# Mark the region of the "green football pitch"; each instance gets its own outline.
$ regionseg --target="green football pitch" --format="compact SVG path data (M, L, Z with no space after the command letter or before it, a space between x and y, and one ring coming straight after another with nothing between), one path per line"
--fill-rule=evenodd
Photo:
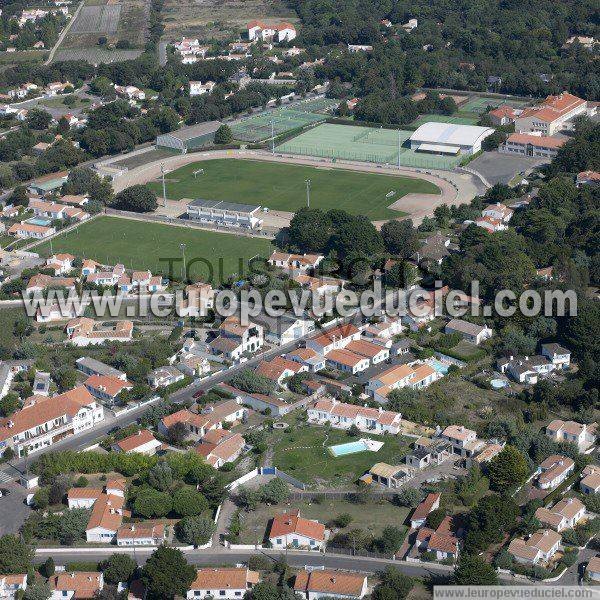
M374 220L382 220L405 215L401 211L389 209L390 205L409 193L440 194L439 188L430 182L417 178L359 172L328 167L312 167L260 161L224 159L217 159L188 165L169 173L166 179L166 192L169 199L196 198L255 204L274 210L294 212L307 204L306 191L306 181L310 179L310 208L331 209L343 209L352 214L363 214ZM162 185L157 181L148 185L162 197ZM199 168L204 171L194 177Z
M169 275L169 259L175 259L173 271L178 278L181 274L182 258L181 244L185 244L185 258L190 270L189 274L214 283L220 283L232 275L242 276L248 272L248 260L258 255L268 258L272 249L269 241L258 238L207 231L195 228L188 228L114 217L102 216L85 223L74 229L52 239L52 252L68 252L82 258L90 258L102 263L111 265L122 263L129 269L149 269L155 274ZM45 256L50 255L50 242L44 242L36 247L35 251Z

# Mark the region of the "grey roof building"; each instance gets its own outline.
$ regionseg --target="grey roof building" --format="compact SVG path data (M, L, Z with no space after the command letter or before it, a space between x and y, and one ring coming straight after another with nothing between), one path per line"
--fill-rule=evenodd
M221 125L220 121L210 121L182 128L178 130L157 136L156 141L157 148L169 148L182 153L186 153L203 147L212 144L214 140L214 134Z

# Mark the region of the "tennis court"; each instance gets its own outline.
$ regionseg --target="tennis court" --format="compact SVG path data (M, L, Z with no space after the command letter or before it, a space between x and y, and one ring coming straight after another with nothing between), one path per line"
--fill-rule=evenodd
M479 97L473 95L465 104L461 105L460 110L462 112L471 112L481 114L485 112L488 106L491 106L495 108L503 104L507 104L511 106L525 106L529 102L523 100L508 98L499 98L483 96Z
M460 162L462 156L441 156L418 153L404 146L414 131L381 129L346 125L322 124L291 139L278 146L277 151L282 153L383 164L407 166L409 167L451 170ZM400 161L398 161L398 149L400 145Z
M295 129L322 122L327 118L326 112L337 106L338 102L323 98L316 98L295 103L286 107L250 116L233 124L231 128L235 139L248 142L259 142Z
M424 124L430 122L439 122L456 124L467 125L476 125L479 119L475 117L451 115L426 114L420 116L414 121L410 123L410 127L415 129Z

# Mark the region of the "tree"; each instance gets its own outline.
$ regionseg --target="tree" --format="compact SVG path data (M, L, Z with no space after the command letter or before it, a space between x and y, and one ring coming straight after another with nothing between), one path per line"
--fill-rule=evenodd
M148 518L163 517L171 511L172 505L172 500L169 494L150 488L145 488L140 490L133 504L134 512Z
M498 491L507 491L523 483L527 478L529 473L529 469L527 461L523 453L514 446L506 445L504 449L490 461L489 468L489 477L492 488Z
M31 547L16 536L12 535L5 535L0 538L0 575L9 574L27 573L33 559L34 553Z
M203 494L202 494L192 487L185 486L177 490L173 496L173 509L180 517L193 516L198 515L206 511L209 507L208 501L206 499Z
M206 544L210 539L216 528L215 523L210 518L203 516L186 516L177 523L176 528L177 538L183 543L199 546Z
M60 542L65 545L71 545L76 541L84 540L87 525L89 521L90 513L88 509L79 508L64 511L60 516L57 525L57 535Z
M187 429L184 423L178 422L172 425L168 428L167 435L168 440L170 444L177 446L183 445L187 436Z
M42 130L47 129L52 121L52 115L48 112L44 110L37 108L32 108L28 113L25 121L26 125L32 129L37 130Z
M497 574L493 566L492 566L479 557L466 554L462 554L458 564L455 569L453 579L454 585L497 585L498 581Z
M252 590L250 595L252 600L279 600L279 592L276 586L272 583L264 581L266 582L260 582L254 586Z
M405 531L399 528L392 526L386 526L383 530L381 536L376 542L376 544L382 553L393 555L399 550L405 537Z
M393 220L383 224L381 231L386 250L391 254L404 258L408 258L416 251L419 246L419 242L418 233L411 220L408 219L403 221Z
M278 504L286 500L289 496L289 489L285 483L279 478L275 478L266 484L260 487L262 501L267 504Z
M166 461L161 461L152 467L148 473L148 483L155 489L163 492L168 490L173 485L173 475L171 467Z
M353 518L351 514L347 513L342 513L335 518L334 523L336 527L341 528L346 528L352 522Z
M28 585L22 596L22 600L45 600L49 599L52 595L52 591L48 582L39 580L37 580L32 583Z
M141 579L147 590L150 600L172 600L176 595L185 596L196 576L196 569L188 564L182 552L178 549L160 546L150 557L143 568L141 574Z
M256 373L250 369L244 369L244 370L237 372L230 381L231 385L248 393L258 393L268 395L275 389L275 382L266 377Z
M7 417L14 413L20 406L19 396L15 392L10 392L0 400L0 416Z
M221 125L215 133L214 139L214 143L219 145L230 144L233 142L233 135L231 129L228 125Z
M451 217L451 209L445 204L437 206L434 210L434 215L437 222L440 227L447 227Z
M380 600L401 600L407 597L415 583L412 578L402 573L396 567L387 567L383 572L379 573L380 584L375 589L374 597Z
M150 212L155 211L158 206L156 195L145 185L135 185L125 189L117 194L114 199L113 206L120 210L135 212Z
M114 584L121 582L129 582L137 567L137 563L128 555L115 553L105 560L100 563L100 568L107 583Z
M55 569L55 565L54 561L52 557L48 557L48 558L40 567L39 571L41 575L48 579L54 575Z
M426 520L426 526L431 529L435 530L439 527L446 517L446 511L442 507L437 509L433 510L427 515Z
M410 487L408 487L401 490L395 496L395 502L401 506L403 506L411 508L415 508L420 502L422 498L422 494L419 489Z

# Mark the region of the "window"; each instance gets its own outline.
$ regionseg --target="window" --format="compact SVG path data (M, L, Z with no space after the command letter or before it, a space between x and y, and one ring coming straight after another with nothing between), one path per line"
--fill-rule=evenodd
M220 596L225 596L226 593L225 590L220 590L219 593Z

